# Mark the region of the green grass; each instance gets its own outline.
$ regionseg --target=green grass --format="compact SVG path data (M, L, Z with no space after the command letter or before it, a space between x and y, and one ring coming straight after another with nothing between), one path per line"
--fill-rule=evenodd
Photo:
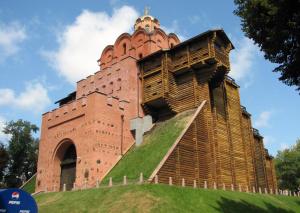
M169 149L186 126L186 125L192 116L195 110L190 110L185 112L181 113L170 119L163 122L158 122L154 128L148 133L144 137L144 142L139 146L135 146L129 150L123 158L119 162L109 173L102 182L102 184L107 184L110 176L111 178L112 176L113 182L122 182L124 176L126 175L129 181L132 180L136 180L139 178L139 174L142 172L145 178L148 178L162 159Z
M36 176L34 176L31 180L24 185L21 189L29 193L30 193L30 194L35 192L35 188Z
M212 212L239 213L264 213L268 212L275 213L287 213L300 212L300 198L283 196L251 194L218 190L210 190L187 188L173 186L148 184L144 185L118 186L111 188L107 188L93 189L81 191L41 194L34 197L38 204L40 213L55 212L74 212L72 213L81 212L148 212L201 212L208 213Z

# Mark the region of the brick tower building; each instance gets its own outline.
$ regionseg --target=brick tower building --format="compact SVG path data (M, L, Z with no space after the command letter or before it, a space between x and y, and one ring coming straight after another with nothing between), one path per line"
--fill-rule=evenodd
M236 186L244 185L249 189L258 187L272 189L277 188L272 158L264 148L261 135L251 125L250 114L240 104L238 85L226 75L230 71L229 53L234 47L222 29L208 31L181 43L175 34L166 34L160 27L160 21L146 13L135 21L133 34L124 33L119 36L113 45L109 45L104 49L98 62L100 70L84 79L78 81L76 91L58 101L59 107L42 115L42 122L36 186L36 191L55 191L62 190L64 185L68 191L74 187L94 187L97 181L101 181L131 147L142 142L144 132L152 128L152 117L154 121L191 109L202 107L200 115L195 116L192 127L188 128L183 138L177 141L153 173L160 176L160 182L167 183L169 176L173 177L175 184L180 184L181 178L185 178L188 186L194 181L216 183L219 188L223 184Z
M44 113L42 119L41 136L38 163L36 190L58 190L62 188L62 182L66 183L68 189L73 188L73 182L80 187L86 179L88 185L93 185L97 180L101 180L135 142L134 136L130 130L130 120L144 116L141 104L141 85L140 72L137 65L137 60L161 49L168 49L180 42L176 34L166 34L160 27L159 21L145 12L145 15L137 19L134 26L135 30L132 35L125 33L120 35L113 45L109 45L104 49L98 62L100 70L94 74L77 82L76 91L58 101L59 107L49 112Z

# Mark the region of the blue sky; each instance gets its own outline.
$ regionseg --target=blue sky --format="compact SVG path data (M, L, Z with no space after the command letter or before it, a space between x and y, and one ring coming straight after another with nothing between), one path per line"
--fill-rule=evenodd
M0 6L0 130L6 121L22 118L40 126L41 122L41 114L55 107L54 102L63 97L74 90L76 81L97 71L98 67L96 62L105 46L113 43L116 37L124 31L131 32L135 19L142 14L145 6L150 6L150 14L158 18L164 30L177 33L181 39L187 39L209 29L216 28L223 28L234 44L236 48L231 54L232 69L231 74L237 81L240 86L241 101L252 115L253 126L259 129L261 133L265 138L265 144L273 156L277 151L292 145L300 135L299 115L300 98L294 87L289 87L278 81L279 74L271 72L275 65L265 60L258 47L254 45L252 41L244 37L240 24L240 19L233 14L234 6L233 1L220 1L216 0L204 1L157 1L126 1L112 0L108 1L94 0L45 1L31 0L24 1L8 0L1 0ZM0 140L6 141L7 137L0 133Z

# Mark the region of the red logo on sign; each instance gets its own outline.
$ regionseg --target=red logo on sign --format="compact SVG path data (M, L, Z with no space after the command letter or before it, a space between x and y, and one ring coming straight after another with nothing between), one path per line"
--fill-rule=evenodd
M19 193L17 192L13 192L12 194L12 198L19 199Z

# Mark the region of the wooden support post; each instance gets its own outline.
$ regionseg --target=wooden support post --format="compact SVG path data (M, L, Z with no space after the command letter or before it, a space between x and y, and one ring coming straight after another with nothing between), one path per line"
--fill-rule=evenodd
M276 188L275 190L275 194L278 195L278 189Z
M113 185L112 176L111 178L110 176L109 181L109 185L107 186L112 187Z
M182 178L182 187L185 187L185 180L186 179Z
M63 184L63 192L67 191L66 190L66 184Z
M158 184L158 175L155 175L155 184Z
M207 189L207 181L204 181L204 189Z
M231 191L234 191L234 186L235 185L231 184Z
M259 189L259 194L262 194L262 191L260 186Z
M225 192L226 188L225 183L223 183L223 189Z
M123 176L123 185L127 185L127 177L125 176Z
M140 173L139 183L142 184L144 182L143 179L143 173Z
M172 186L173 185L172 181L172 177L169 177L169 185Z
M273 189L271 187L270 189L270 193L272 196L273 193Z
M213 182L213 189L215 189L216 191L217 187L216 182Z
M267 188L264 188L264 193L267 194L268 194L268 192Z
M197 183L195 179L193 182L193 188L197 188Z
M252 189L253 193L256 193L255 187L253 185L253 191Z

